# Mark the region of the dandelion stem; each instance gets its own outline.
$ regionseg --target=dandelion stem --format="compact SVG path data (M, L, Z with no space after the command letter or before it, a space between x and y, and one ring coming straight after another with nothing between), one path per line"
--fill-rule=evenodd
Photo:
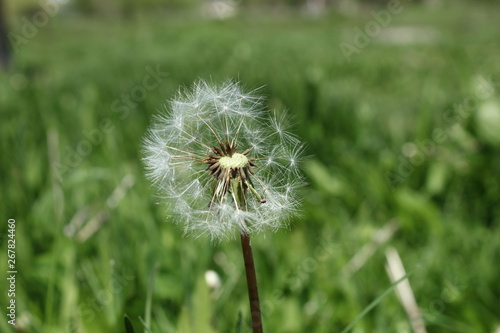
M247 284L249 297L251 314L252 322L253 333L263 333L261 314L256 274L252 251L251 247L249 234L243 231L242 230L241 237L241 241L245 267Z

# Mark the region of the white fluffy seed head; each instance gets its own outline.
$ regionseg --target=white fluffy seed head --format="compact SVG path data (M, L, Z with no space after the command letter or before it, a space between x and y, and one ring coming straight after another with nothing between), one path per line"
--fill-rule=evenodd
M261 232L272 231L287 225L289 218L297 214L300 202L296 190L304 184L299 170L305 146L289 131L286 113L273 114L263 108L262 99L250 93L244 93L239 83L227 82L218 86L199 80L190 91L182 91L170 102L166 113L156 117L144 140L143 147L147 175L156 186L161 197L175 221L184 226L185 232L191 232L198 236L206 235L215 240L233 237L242 232ZM214 152L214 147L233 142L237 152L219 159L219 166L234 173L234 177L246 177L249 187L245 189L245 208L235 202L235 194L228 190L214 202L214 188L223 186L214 175L207 170L206 157ZM238 168L243 168L249 171L242 176ZM256 166L248 169L251 160Z

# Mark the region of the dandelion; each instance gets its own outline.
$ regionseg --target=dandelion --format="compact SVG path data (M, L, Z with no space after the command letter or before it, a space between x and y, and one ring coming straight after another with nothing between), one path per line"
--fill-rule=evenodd
M234 237L242 232L249 233L273 231L287 225L288 219L297 213L299 201L295 190L302 185L299 169L304 147L297 138L290 133L286 114L272 115L264 109L260 98L243 92L237 83L226 83L218 87L213 87L203 81L196 83L192 92L180 93L171 103L167 114L156 117L156 123L149 129L144 145L145 155L144 159L149 177L155 184L161 197L166 204L175 221L183 226L185 231L200 236L205 234L215 240Z
M149 177L156 186L161 197L176 222L182 225L185 231L200 236L205 235L216 241L241 235L248 284L255 284L255 290L249 290L251 301L258 300L249 236L254 233L274 231L287 225L289 219L298 213L299 200L296 189L304 185L299 170L305 146L291 132L286 113L272 114L264 108L263 100L252 93L244 93L238 83L227 82L219 86L213 86L204 81L198 81L191 91L181 92L170 102L166 114L158 116L149 130L144 143L145 163ZM253 317L258 309L252 309Z

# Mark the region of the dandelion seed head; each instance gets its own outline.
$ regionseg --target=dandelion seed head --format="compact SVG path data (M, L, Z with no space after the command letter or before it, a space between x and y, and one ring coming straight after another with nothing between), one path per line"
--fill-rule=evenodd
M163 113L155 118L143 142L144 162L147 175L156 187L161 201L166 204L169 215L184 228L185 232L218 240L233 237L243 232L250 233L274 231L287 225L289 219L298 214L300 201L296 190L304 184L299 168L303 158L304 148L299 139L289 132L290 126L286 113L273 114L264 108L261 98L251 93L244 92L238 83L228 82L218 86L199 80L191 90L180 91L170 103Z

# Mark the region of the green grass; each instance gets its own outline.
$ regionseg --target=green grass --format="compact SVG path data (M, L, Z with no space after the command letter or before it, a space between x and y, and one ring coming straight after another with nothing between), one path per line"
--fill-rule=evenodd
M10 71L0 74L1 185L0 208L2 212L0 270L3 282L7 269L7 218L16 218L17 328L22 332L125 332L124 313L129 316L137 332L144 332L142 323L151 320L152 332L235 332L240 310L243 315L242 332L251 332L240 244L237 240L213 245L209 240L186 238L168 218L142 173L140 142L151 119L181 85L189 85L199 77L219 82L229 77L239 79L250 89L261 87L271 108L290 110L296 121L296 131L308 144L311 157L305 168L309 183L304 192L303 217L278 234L253 237L265 332L340 332L390 287L384 252L389 246L397 249L407 270L414 272L409 279L429 332L492 332L500 323L500 272L498 265L500 239L499 122L500 103L497 91L481 99L474 93L481 77L500 83L500 31L495 28L498 5L431 10L407 6L386 29L408 26L434 28L440 37L437 43L398 45L373 42L346 63L339 46L356 26L362 28L371 18L368 13L350 19L331 12L317 21L292 12L278 18L254 14L221 21L142 15L133 21L59 16L21 48ZM409 321L396 296L391 292L353 327L352 332L411 332ZM397 220L398 231L353 275L343 274L348 263L389 220ZM158 67L169 75L135 106L117 113L113 103L143 84L147 69ZM113 127L75 165L63 168L75 156L67 154L87 140L83 132L99 129L102 119L109 119ZM411 165L404 154L430 139L438 128L447 136L433 144L433 152ZM115 208L106 202L125 177L135 182ZM206 270L216 270L222 278L222 288L212 293L203 282ZM8 298L2 284L0 332L14 332L4 319ZM464 116L457 116L455 107L469 100L473 105ZM391 187L385 178L389 171L401 178ZM76 232L74 236L66 236L71 220ZM98 229L94 234L82 236L92 225ZM147 294L158 263L151 297ZM59 180L54 164L65 172ZM410 165L404 177L397 169ZM102 224L91 222L95 216L102 216ZM151 313L145 309L151 300Z

